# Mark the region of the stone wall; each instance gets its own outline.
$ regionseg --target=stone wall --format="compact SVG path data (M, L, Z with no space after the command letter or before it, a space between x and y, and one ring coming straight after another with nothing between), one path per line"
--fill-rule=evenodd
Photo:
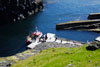
M65 23L61 23L56 25L56 29L76 29L78 30L85 29L83 30L88 29L95 29L100 27L100 20L88 20L84 21L73 21Z

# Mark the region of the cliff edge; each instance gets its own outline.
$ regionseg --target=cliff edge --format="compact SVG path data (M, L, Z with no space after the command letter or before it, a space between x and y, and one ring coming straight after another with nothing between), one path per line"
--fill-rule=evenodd
M16 22L16 21L24 19L33 14L37 13L37 12L42 10L43 8L43 1L41 0L0 0L0 21L2 21L0 24L4 24L10 22Z

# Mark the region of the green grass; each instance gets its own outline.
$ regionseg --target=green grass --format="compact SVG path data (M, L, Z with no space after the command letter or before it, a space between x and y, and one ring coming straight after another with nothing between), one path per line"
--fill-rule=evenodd
M41 52L23 61L21 61L11 67L65 67L70 64L72 65L68 67L100 67L100 49L93 51L87 51L86 48L86 44L85 46L74 48L50 48L46 50L44 50Z
M4 61L5 59L4 58L0 58L0 62Z

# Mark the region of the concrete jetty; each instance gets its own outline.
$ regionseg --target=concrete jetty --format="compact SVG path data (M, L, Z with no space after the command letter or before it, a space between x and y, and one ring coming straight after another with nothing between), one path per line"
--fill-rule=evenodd
M88 17L89 20L98 19L100 19L100 13L90 13Z
M85 20L77 21L73 21L62 23L57 24L56 27L57 30L62 29L71 30L72 29L81 30L85 30L98 29L100 30L99 28L100 26L100 19L96 20Z

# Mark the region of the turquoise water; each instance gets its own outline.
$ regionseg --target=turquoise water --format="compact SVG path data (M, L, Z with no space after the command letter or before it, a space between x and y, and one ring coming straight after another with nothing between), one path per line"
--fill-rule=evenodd
M0 27L0 56L3 56L15 54L17 53L25 50L25 42L26 36L30 34L34 31L37 26L39 31L40 30L44 34L49 32L50 33L54 33L58 36L60 37L69 39L74 40L86 42L89 41L93 41L96 37L100 35L99 33L83 31L69 30L58 30L58 31L54 28L56 28L56 24L63 22L65 22L77 20L87 20L87 15L88 17L89 13L99 12L100 10L100 0L90 0L92 1L88 0L44 0L44 4L45 6L42 12L40 12L34 16L32 16L23 21L21 21L17 23L9 24L1 26Z

